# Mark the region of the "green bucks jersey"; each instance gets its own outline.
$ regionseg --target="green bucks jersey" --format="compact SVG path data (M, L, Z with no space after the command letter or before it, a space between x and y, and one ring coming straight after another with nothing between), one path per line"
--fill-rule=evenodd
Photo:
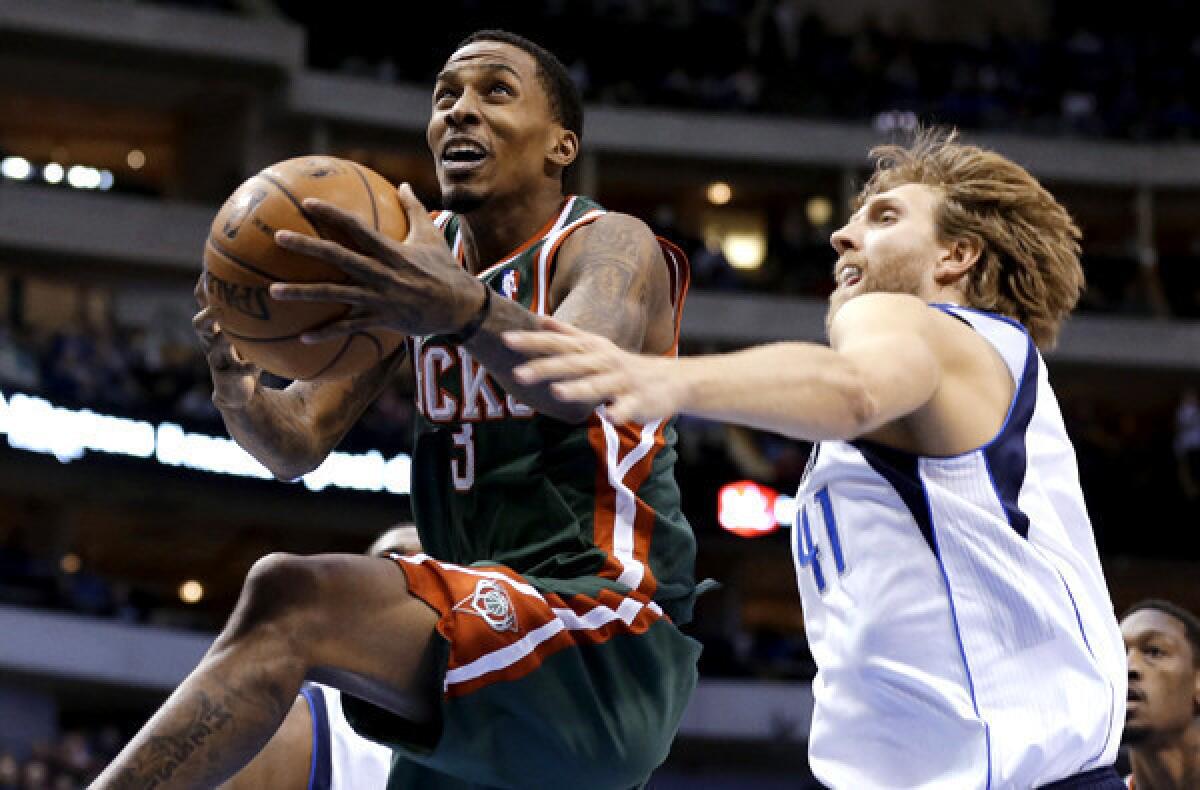
M435 558L460 564L501 563L517 571L543 590L563 594L627 587L650 595L677 622L688 620L694 595L695 538L682 513L673 468L676 457L674 420L614 425L599 408L585 422L573 425L542 415L508 394L466 350L442 335L412 338L411 358L415 369L417 410L412 473L412 503L423 546ZM560 246L572 232L604 215L604 210L588 198L571 196L542 230L514 253L477 275L502 298L513 299L537 315L549 313L548 295ZM689 276L685 257L665 240L662 249L670 274L676 338ZM458 260L464 260L459 218L442 212L434 216Z

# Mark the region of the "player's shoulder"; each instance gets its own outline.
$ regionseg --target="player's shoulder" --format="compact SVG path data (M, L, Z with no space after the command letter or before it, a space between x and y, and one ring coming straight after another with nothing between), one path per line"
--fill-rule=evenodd
M830 322L830 338L837 346L837 341L867 334L908 332L925 333L938 325L940 312L918 297L908 294L888 292L870 292L851 298L837 309Z
M873 292L854 297L841 306L832 318L829 328L830 343L835 348L854 342L882 337L902 337L922 344L945 363L965 357L976 357L991 345L973 327L970 323L953 312L909 294L885 292Z
M663 256L656 236L647 223L632 215L620 212L606 211L587 223L578 227L564 243L559 256L559 268L566 268L597 255L602 255L607 259L627 261L631 265L656 263Z

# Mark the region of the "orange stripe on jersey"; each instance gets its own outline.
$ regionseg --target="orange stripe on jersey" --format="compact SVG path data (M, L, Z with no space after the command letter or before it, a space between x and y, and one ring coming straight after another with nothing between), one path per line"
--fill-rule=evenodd
M392 557L405 572L410 591L438 611L440 616L436 628L451 646L443 693L448 697L460 696L496 682L518 679L540 666L545 658L562 650L585 643L601 643L620 633L642 633L664 614L647 596L635 594L627 596L605 589L596 598L580 595L567 599L537 590L518 574L505 566L465 567L436 561L424 555Z
M600 574L606 578L616 579L621 574L621 566L612 555L616 504L616 490L609 481L607 457L607 443L600 417L594 411L588 418L587 436L597 460L594 491L593 542L608 555L608 561Z
M648 567L651 542L655 526L656 513L639 496L636 500L636 513L634 523L634 557L648 566L637 591L651 597L654 593L657 583ZM655 459L665 445L666 421L661 421L654 433L653 445L643 458L638 461L630 470L626 479L627 485L636 494L651 473Z
M686 255L677 245L662 237L657 237L665 259L668 264L668 268L671 278L671 301L674 311L674 322L675 330L673 348L665 355L672 356L678 354L679 339L681 330L683 309L690 284L690 268Z
M655 512L637 494L650 473L654 459L665 443L665 426L662 420L643 426L633 423L614 425L598 410L589 417L588 438L596 457L597 469L594 489L593 542L610 556L597 575L619 581L631 588L651 594L657 585L648 566L650 544L655 523Z

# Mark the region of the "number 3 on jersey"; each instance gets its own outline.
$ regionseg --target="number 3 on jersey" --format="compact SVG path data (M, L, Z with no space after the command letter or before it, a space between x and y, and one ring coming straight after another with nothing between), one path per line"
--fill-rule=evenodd
M456 491L465 492L473 487L475 476L475 448L473 434L473 425L469 423L463 423L459 431L451 435L455 447L462 449L462 458L451 458L451 465L452 478Z
M822 594L826 591L826 583L820 560L820 549L813 540L810 523L808 502L798 509L793 529L793 544L795 560L798 570L802 568L811 568L818 591ZM838 576L844 573L846 569L834 512L827 487L823 487L815 493L813 500L819 505Z

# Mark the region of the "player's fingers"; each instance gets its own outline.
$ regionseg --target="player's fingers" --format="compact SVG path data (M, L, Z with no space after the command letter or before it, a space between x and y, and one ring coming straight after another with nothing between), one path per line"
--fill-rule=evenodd
M326 326L303 333L300 338L301 342L307 344L315 344L330 340L341 338L354 333L381 327L377 319L369 317L360 317L338 321Z
M202 273L198 278L193 293L198 305L202 308L208 307L208 301L206 289L206 285L207 273Z
M343 245L336 242L286 230L278 230L275 235L276 244L286 250L334 265L360 282L374 283L382 281L382 264Z
M603 403L611 400L624 393L627 387L627 379L621 371L609 372L597 373L576 379L555 382L551 386L551 390L555 397L564 401L582 403Z
M253 373L257 372L257 367L251 363L240 358L236 353L236 349L229 342L222 342L213 348L206 356L209 365L213 372L221 374L232 373L240 374Z
M405 182L400 185L397 190L398 199L406 214L408 225L408 234L404 241L409 242L422 241L432 239L440 239L440 234L430 218L428 211L416 196L409 183Z
M646 403L644 398L637 394L630 393L622 396L618 396L605 406L606 415L613 423L620 424L632 421L646 421L654 410L650 404Z
M575 353L583 351L583 346L577 339L554 333L538 331L508 331L503 334L503 342L510 348L516 351L534 356Z
M539 328L577 338L600 338L598 336L567 322L552 316L538 316L537 321Z
M333 204L316 198L306 198L303 203L306 213L324 237L330 235L348 240L354 249L371 256L380 257L386 248L385 237L372 228L364 219Z
M220 335L220 329L217 323L214 309L210 307L205 307L195 314L192 320L193 327L199 339L206 348L214 343Z
M513 369L513 375L518 382L526 384L569 378L578 378L603 371L610 371L611 367L602 356L590 353L571 353L531 359Z
M370 293L360 287L340 284L320 283L273 283L269 288L269 293L272 298L281 301L329 301L353 304L361 304L370 298Z

